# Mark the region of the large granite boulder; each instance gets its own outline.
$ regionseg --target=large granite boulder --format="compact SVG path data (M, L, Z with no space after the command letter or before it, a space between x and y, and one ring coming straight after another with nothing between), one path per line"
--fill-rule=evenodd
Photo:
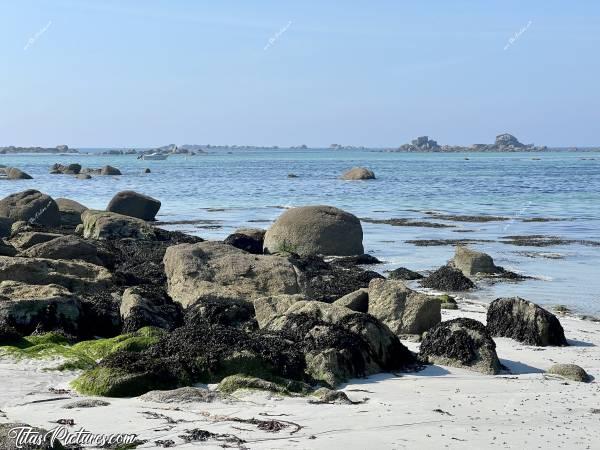
M240 228L230 235L224 240L225 243L253 254L263 254L263 246L266 230L250 228Z
M138 193L134 191L123 191L118 193L112 198L107 207L107 211L113 212L149 221L154 219L161 206L161 202L160 201L149 196Z
M410 351L400 343L399 339L388 327L371 315L353 311L344 307L313 301L300 301L292 304L286 312L270 320L264 329L274 332L282 333L289 336L292 341L301 343L306 349L305 356L307 367L307 373L317 380L333 386L350 378L407 367L415 362L414 358Z
M157 233L153 226L142 220L112 212L92 210L86 210L81 215L83 223L83 237L87 239L116 239L129 238L145 240L151 240L156 239Z
M494 274L498 274L503 272L502 268L495 265L491 256L485 253L472 250L464 246L460 245L455 248L455 255L451 262L452 266L460 270L467 277L479 274L487 275Z
M541 346L568 346L561 323L556 316L535 304L519 297L512 298L498 298L490 304L487 314L487 327L492 336L509 337L528 345Z
M182 318L181 307L170 299L163 290L147 286L138 286L129 288L123 292L122 301L120 307L120 313L123 323L123 332L134 332L143 327L148 326L154 326L170 330L181 324Z
M195 244L184 244L173 246L167 249L163 260L168 281L168 293L176 301L187 307L202 298L213 297L252 299L271 295L300 293L296 270L289 260L278 256L262 255L253 255L229 245L218 242L202 242Z
M8 168L4 169L4 173L5 173L7 179L12 180L21 180L32 179L34 178L25 172L17 168L11 167Z
M343 256L364 254L364 250L362 242L363 236L362 227L358 218L352 214L330 206L306 206L291 209L282 214L268 230L265 236L264 249L265 253L294 253L302 256L311 255L332 255Z
M12 257L0 256L0 281L16 281L27 284L38 285L56 284L64 287L72 292L81 292L86 293L99 290L104 290L112 285L111 273L103 267L79 261L70 261L39 258Z
M0 216L9 218L15 221L24 221L45 226L57 226L60 222L60 217L57 204L51 197L36 190L28 190L13 194L0 200Z
M355 167L344 173L341 178L344 180L366 180L375 179L375 175L373 171L363 167Z
M84 240L77 236L71 235L65 235L30 247L24 251L21 252L20 256L35 258L62 259L65 260L80 260L102 266L102 262L98 255L97 247L90 242Z
M437 299L409 289L403 282L395 280L373 279L369 285L369 303L368 312L386 324L397 335L415 334L420 335L441 322L441 312L440 303Z
M9 324L22 334L31 334L34 330L43 331L53 331L59 329L75 334L79 327L79 322L82 310L80 303L66 288L55 284L43 285L35 285L12 281L1 281L0 286L0 322Z
M89 208L73 200L68 199L64 198L57 198L56 201L58 207L61 220L61 224L72 227L76 227L78 225L82 223L81 214Z
M485 326L481 323L475 320L467 318L458 318L440 323L428 332L421 343L419 357L427 363L470 369L487 374L498 374L502 368L496 352L496 345Z

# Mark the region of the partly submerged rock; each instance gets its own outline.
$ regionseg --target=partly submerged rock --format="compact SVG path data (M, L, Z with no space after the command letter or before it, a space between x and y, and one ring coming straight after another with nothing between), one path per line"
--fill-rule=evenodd
M218 242L204 242L195 244L185 244L169 247L165 253L164 262L168 283L168 293L176 301L187 307L203 297L221 297L255 299L260 297L283 294L295 294L300 293L295 267L285 258L267 255L253 255L229 245Z
M344 180L366 180L375 179L375 175L373 171L364 167L356 167L349 170L343 174L341 178Z
M556 316L535 304L519 297L512 298L498 298L490 304L487 314L487 327L491 335L512 338L525 344L539 346L568 346L561 323Z
M264 243L264 252L273 254L278 253L297 254L301 256L314 255L332 255L343 256L364 254L364 250L362 242L363 236L362 227L358 218L352 214L331 206L306 206L291 209L283 213L266 232Z
M121 171L118 169L109 165L105 165L100 171L100 174L103 175L122 175Z
M479 274L488 275L501 273L503 269L495 265L491 256L485 253L472 250L464 246L460 245L455 248L455 255L451 262L451 265L460 270L467 277Z
M402 267L389 271L388 278L392 280L415 280L425 278L420 273L413 271L403 267Z
M421 281L421 286L440 291L448 291L453 292L465 291L474 288L476 285L459 270L449 265L445 265L435 271Z
M107 211L114 212L120 214L137 218L148 221L154 220L161 206L161 202L158 200L149 196L132 191L120 191L112 198L107 207Z
M488 374L498 374L502 367L497 356L495 343L484 325L476 320L465 318L458 318L448 321L442 322L428 332L421 343L419 355L422 360L429 363L469 369Z
M17 168L11 167L8 168L4 169L4 173L6 174L6 178L10 180L25 180L32 179L34 178L25 172Z
M551 375L556 375L573 381L580 382L589 382L591 378L584 369L577 365L573 364L554 364L545 372Z
M433 297L411 290L401 281L394 280L374 279L369 285L369 313L385 323L392 331L398 335L415 334L419 335L440 323L441 319L440 303Z
M0 216L9 218L15 221L24 221L45 226L57 226L60 222L60 217L57 204L51 197L36 190L28 190L10 195L0 201Z

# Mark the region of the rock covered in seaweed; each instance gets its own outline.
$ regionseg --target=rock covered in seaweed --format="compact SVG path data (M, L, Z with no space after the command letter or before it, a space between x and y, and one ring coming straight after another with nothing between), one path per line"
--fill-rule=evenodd
M476 285L459 270L449 265L445 265L435 271L421 281L421 286L441 291L456 291L454 292L465 291L474 288Z
M490 303L487 314L487 326L490 332L494 336L509 337L525 344L539 346L568 346L561 323L556 316L535 304L519 297L499 298Z
M469 369L488 374L498 374L502 368L495 350L496 346L485 326L481 323L475 320L467 318L458 318L448 321L442 322L428 332L421 343L419 357L424 361L429 363Z

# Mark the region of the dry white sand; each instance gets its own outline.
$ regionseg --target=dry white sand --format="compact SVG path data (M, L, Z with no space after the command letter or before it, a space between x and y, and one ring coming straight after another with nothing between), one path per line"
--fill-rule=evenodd
M221 448L225 443L214 440L185 444L178 436L190 429L198 428L217 433L232 434L245 441L244 448L356 449L433 448L517 448L521 449L576 448L599 449L600 442L600 324L575 318L560 318L571 346L559 348L539 348L523 345L509 339L496 339L498 356L512 370L510 375L490 376L455 368L432 366L417 374L383 374L353 381L341 387L353 401L365 399L365 403L350 405L311 404L305 398L283 398L257 392L238 393L238 401L230 402L171 404L148 403L137 399L108 399L110 406L80 409L62 409L64 405L82 397L50 393L49 388L66 388L76 374L43 371L39 362L22 362L0 361L0 422L23 422L48 429L53 428L58 419L75 419L74 429L84 428L95 433L135 433L148 442L137 448L155 448L154 441L172 439L178 448ZM572 363L580 365L595 379L590 383L578 383L545 376L542 372L555 363ZM232 418L288 421L300 425L301 429L292 426L275 433L259 430L256 425L233 421ZM464 316L485 321L484 306L463 302L459 311L443 311L444 320ZM168 418L150 418L145 412L160 413ZM415 352L419 343L404 342Z

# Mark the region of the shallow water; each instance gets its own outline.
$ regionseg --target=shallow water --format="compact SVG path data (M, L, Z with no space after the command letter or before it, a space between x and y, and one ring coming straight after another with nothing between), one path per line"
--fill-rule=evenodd
M515 283L484 285L470 297L490 300L499 296L516 295L547 305L561 304L582 313L600 314L600 247L580 244L555 245L547 247L523 247L496 242L506 235L548 235L570 240L600 241L600 154L575 152L466 154L388 153L368 151L306 150L218 150L203 156L171 156L165 161L140 161L135 156L67 155L0 155L0 164L18 167L34 176L34 180L0 181L0 197L28 188L35 188L56 197L72 198L93 208L104 208L116 191L133 189L160 199L163 205L158 217L161 221L198 220L198 223L168 226L209 238L223 238L239 226L265 227L281 213L284 207L311 204L330 204L350 211L362 218L410 218L454 225L450 228L400 227L363 222L365 250L386 262L376 270L385 271L401 265L419 271L433 270L453 256L453 246L418 247L405 241L417 239L478 239L494 241L472 245L494 256L496 264L538 279ZM117 167L125 174L121 177L94 177L90 180L77 180L70 176L49 174L49 168L54 162L65 163L79 162L85 167L100 167L107 164ZM425 213L432 211L456 214L505 216L510 220L476 223L440 220ZM364 182L345 182L338 179L342 171L362 164L375 171L378 180ZM544 222L522 222L531 218L551 218L564 220ZM141 174L146 166L152 170L152 174ZM288 178L289 173L295 173L299 178Z

